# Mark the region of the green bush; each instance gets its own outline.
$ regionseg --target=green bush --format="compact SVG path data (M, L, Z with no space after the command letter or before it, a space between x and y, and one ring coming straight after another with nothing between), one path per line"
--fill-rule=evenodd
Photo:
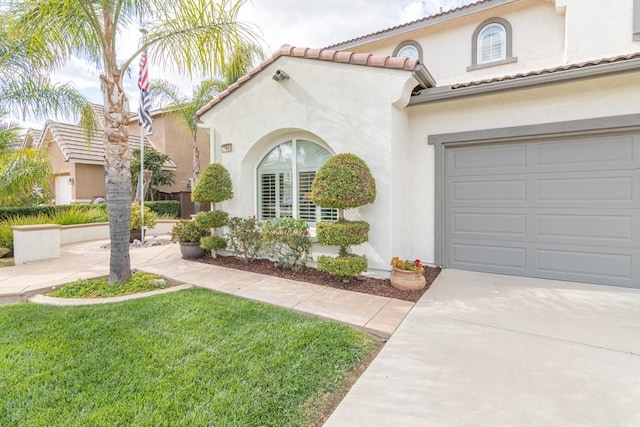
M202 203L216 203L233 198L232 182L229 172L221 163L211 163L205 168L195 185L191 195L192 201Z
M189 220L181 220L174 225L171 232L171 237L172 241L177 242L200 242L202 238L210 234L210 231L197 225L195 221Z
M228 232L229 246L235 256L244 258L245 265L255 259L260 251L262 244L260 227L255 217L243 218L233 217L228 220Z
M16 207L0 207L0 221L3 221L10 218L39 215L40 214L52 214L60 207L54 206L20 206Z
M141 209L139 204L131 204L131 216L130 229L132 230L141 228L141 226L152 228L156 225L157 221L157 217L156 213L151 210L145 203L144 208L144 218L141 218L140 211Z
M261 231L264 252L271 258L276 260L276 265L298 271L306 265L312 245L309 235L308 225L304 220L287 217L269 219L262 224Z
M228 223L229 213L219 210L216 211L208 212L200 212L195 216L195 220L198 225L204 228L209 228L207 229L223 227Z
M221 236L213 236L209 235L201 238L200 245L203 249L211 251L213 257L217 256L217 252L220 250L225 250L228 244L227 240Z
M316 224L316 230L318 241L321 245L347 247L351 245L358 245L364 243L368 240L369 224L364 221L348 221L343 220L335 222L321 222Z
M347 254L349 255L336 257L322 256L318 257L317 265L319 270L326 272L343 280L349 280L361 273L367 270L368 265L366 257L352 254Z
M180 206L180 202L176 200L165 200L161 201L144 201L145 207L147 206L160 217L169 218L178 218Z
M336 155L325 162L316 175L312 184L311 199L318 206L341 209L354 208L374 202L376 197L376 188L375 181L366 163L354 154L346 153Z

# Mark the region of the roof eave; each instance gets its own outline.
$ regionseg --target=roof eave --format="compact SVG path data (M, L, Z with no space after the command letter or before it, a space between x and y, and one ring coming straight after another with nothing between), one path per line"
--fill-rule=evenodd
M525 77L470 86L454 89L450 86L436 87L423 90L420 94L414 95L410 101L409 106L475 96L507 91L522 89L544 85L562 83L580 79L601 77L609 75L636 71L640 70L640 58L636 58L625 61L601 64L583 68L572 69Z
M329 46L326 48L342 50L348 49L371 43L391 37L434 25L482 12L487 10L507 4L516 2L521 0L494 0L485 3L468 5L448 13L440 13L414 22L384 30L368 35Z

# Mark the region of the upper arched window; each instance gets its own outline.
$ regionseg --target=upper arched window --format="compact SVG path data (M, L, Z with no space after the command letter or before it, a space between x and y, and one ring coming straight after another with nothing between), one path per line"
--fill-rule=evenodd
M258 183L258 216L259 220L286 216L303 219L309 223L337 219L337 211L333 209L320 207L313 204L310 199L311 185L317 172L324 162L333 155L321 145L300 138L281 143L271 150L261 161L257 169Z
M472 42L472 64L467 70L471 70L490 66L516 62L517 58L512 57L512 31L510 23L502 18L492 18L485 21L478 26L474 32Z
M422 63L422 49L421 45L417 42L413 40L405 40L396 47L393 52L392 56L397 57L405 57L411 59L419 59Z
M487 26L482 30L478 36L477 61L478 64L483 64L496 61L504 60L506 57L506 30L502 25L494 23Z

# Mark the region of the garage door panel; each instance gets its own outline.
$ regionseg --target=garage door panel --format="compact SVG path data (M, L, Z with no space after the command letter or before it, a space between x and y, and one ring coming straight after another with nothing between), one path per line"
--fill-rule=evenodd
M621 136L595 138L587 141L580 139L576 139L565 141L544 142L535 144L535 150L537 157L531 164L540 166L540 171L574 171L578 170L589 171L606 169L630 169L634 167L634 151L638 149L638 141L628 134Z
M634 227L637 222L636 215L626 214L609 214L601 213L597 215L588 215L567 212L550 214L544 213L536 214L537 228L537 239L560 239L567 242L573 239L577 239L585 243L617 244L622 243L632 244L635 233ZM597 240L594 242L588 241Z
M634 176L588 176L570 176L540 179L536 181L537 185L536 191L537 202L546 203L551 202L555 204L566 205L578 202L591 204L595 203L602 204L614 202L621 202L632 203L634 199Z
M455 268L464 268L485 266L499 269L503 272L509 271L513 274L524 273L526 270L526 248L517 245L511 246L507 246L501 243L496 245L486 244L460 243L452 242L452 248L451 259Z
M457 213L452 215L452 234L476 235L507 236L514 236L518 238L526 237L527 231L527 215L523 213L519 214L492 213L483 213L472 212L468 213Z
M507 170L512 173L525 170L527 166L527 148L525 144L515 145L488 146L472 149L465 147L453 149L448 159L448 168L451 172L452 176L473 174L492 173L497 169L503 170Z
M604 136L525 142L515 144L471 145L446 149L445 190L445 267L564 280L572 280L640 288L640 135L611 135Z
M538 249L536 253L537 263L536 269L543 272L554 273L565 275L568 277L582 276L585 280L595 277L608 282L618 280L631 280L633 271L633 258L632 254L615 252L615 249L608 253L603 250L596 252L591 252L584 249L577 249L571 250Z
M455 203L478 202L496 202L523 203L526 201L527 187L527 182L523 179L516 179L512 180L502 179L501 180L457 181L451 183L451 201Z

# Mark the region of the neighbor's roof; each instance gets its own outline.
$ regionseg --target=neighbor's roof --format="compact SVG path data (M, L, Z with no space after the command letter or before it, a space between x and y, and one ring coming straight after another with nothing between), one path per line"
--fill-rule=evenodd
M40 139L42 134L42 130L33 128L28 128L21 141L14 144L12 148L18 149L22 149L35 147L38 143Z
M473 13L479 12L503 4L512 2L516 0L482 0L448 10L416 20L371 33L355 38L328 46L329 49L343 49L403 33L427 26L450 20Z
M223 91L219 93L216 97L199 109L196 113L197 116L201 116L257 74L281 57L286 56L307 59L324 61L347 64L373 67L409 71L415 71L420 63L419 60L400 57L394 57L390 56L348 52L328 49L317 49L298 47L293 47L289 45L284 45L275 53Z
M72 161L77 163L96 164L104 164L104 147L102 141L104 134L103 130L98 129L90 141L88 141L84 130L81 126L50 121L46 121L43 135L50 132L63 154L66 161ZM130 149L140 148L140 137L135 135L130 135L128 141ZM164 167L170 169L175 169L176 165L171 161L165 163ZM145 147L151 148L155 148L149 139L145 137ZM41 139L39 145L43 144L43 139Z

